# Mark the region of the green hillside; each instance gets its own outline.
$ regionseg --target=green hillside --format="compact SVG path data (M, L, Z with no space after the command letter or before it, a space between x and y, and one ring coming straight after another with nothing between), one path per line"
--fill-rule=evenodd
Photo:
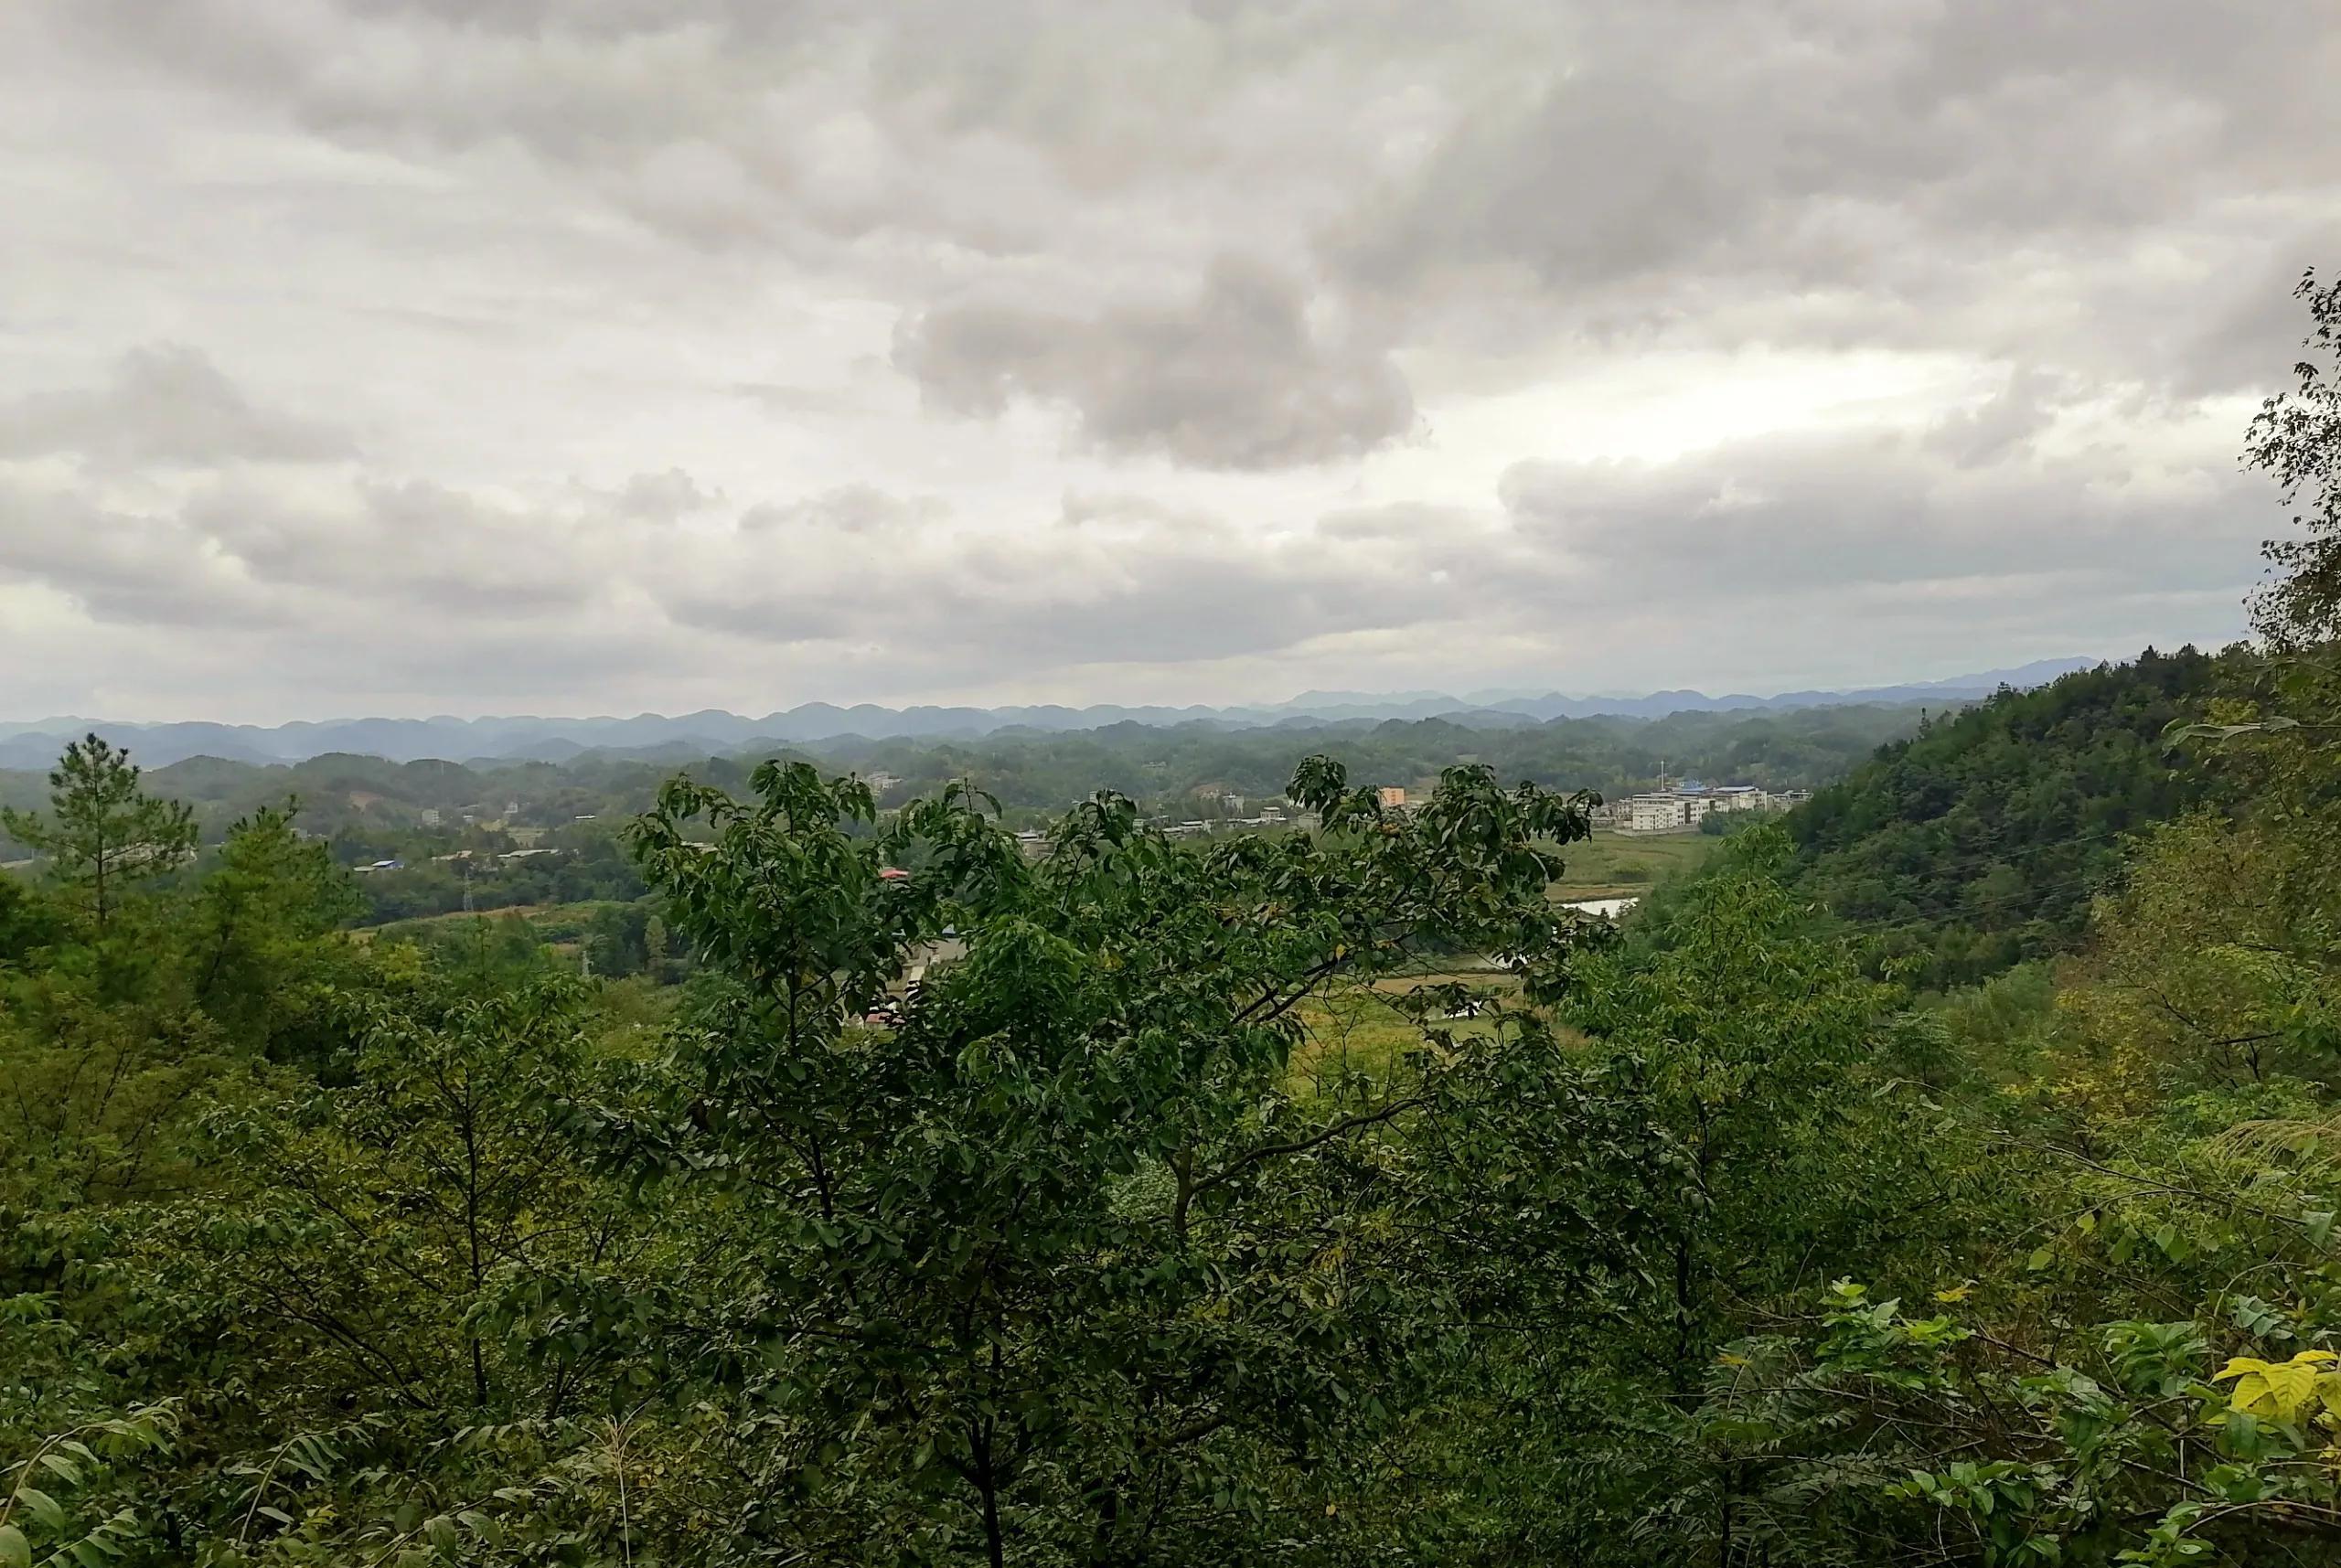
M1937 985L1973 980L2067 947L2082 929L2092 897L2107 886L2122 862L2124 835L2220 795L2219 774L2170 754L2161 737L2172 720L2197 715L2208 696L2239 682L2239 656L2212 656L2189 647L2070 675L2035 691L2007 692L1881 748L1875 757L1790 815L1795 887L1839 919L1859 924L1890 955L1916 961L1920 980Z

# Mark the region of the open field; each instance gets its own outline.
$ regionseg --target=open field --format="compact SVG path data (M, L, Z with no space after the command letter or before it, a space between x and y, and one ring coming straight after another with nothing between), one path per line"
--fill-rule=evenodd
M1520 982L1513 976L1500 972L1459 971L1384 978L1369 988L1348 987L1309 997L1295 1010L1308 1036L1290 1061L1289 1075L1296 1083L1312 1086L1357 1072L1379 1078L1391 1069L1400 1053L1424 1043L1421 1027L1385 999L1426 985L1457 982L1515 1000ZM1488 1020L1469 1018L1440 1020L1437 1026L1459 1037L1488 1034L1492 1027Z
M533 928L539 919L571 908L586 907L549 904L516 904L470 912L455 911L439 914L412 916L379 924L350 928L348 937L362 946L388 935L394 941L402 936L413 936L426 928L458 925L481 919L494 920L509 915L528 920Z
M385 929L393 926L412 926L460 923L476 919L516 915L532 919L549 912L565 909L590 908L592 904L564 905L539 903L525 903L482 908L475 912L454 911L438 914L412 916L386 923L381 927L360 927L360 931Z
M1558 901L1644 894L1661 880L1699 867L1725 840L1696 833L1640 837L1598 832L1592 839L1566 846L1560 852L1566 867L1563 878L1553 885L1549 894Z

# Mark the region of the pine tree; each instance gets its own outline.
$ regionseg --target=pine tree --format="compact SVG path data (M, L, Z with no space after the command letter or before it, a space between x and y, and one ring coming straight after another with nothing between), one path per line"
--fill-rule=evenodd
M130 888L181 864L193 855L198 836L189 806L147 795L140 788L140 769L129 762L127 752L93 733L69 745L50 775L50 808L47 815L0 809L0 828L47 860L47 874L101 934Z

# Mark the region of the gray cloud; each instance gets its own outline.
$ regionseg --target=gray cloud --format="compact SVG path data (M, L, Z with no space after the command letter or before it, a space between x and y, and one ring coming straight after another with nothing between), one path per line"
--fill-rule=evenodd
M1419 162L1349 207L1325 232L1336 273L1412 313L1416 333L1444 331L1486 346L1527 328L1583 341L1952 345L1994 357L2029 356L2153 381L2175 378L2171 337L2219 295L2232 268L2258 271L2272 247L2296 270L2315 255L2293 231L2341 199L2341 112L2314 82L2341 61L2335 29L2277 0L2219 8L2171 0L2113 8L2071 0L2031 4L1716 5L1705 0L1660 0L1641 6L1566 9L1560 40L1509 91L1493 91L1457 117Z
M910 534L945 516L943 503L932 497L906 498L894 496L868 485L850 485L783 503L763 503L743 511L736 523L742 532L773 534L871 536Z
M1459 533L1474 531L1477 521L1465 509L1411 503L1399 503L1377 507L1352 508L1331 513L1317 520L1316 531L1326 539L1352 543L1369 541L1400 541L1427 542L1451 539Z
M905 321L897 335L893 362L918 381L931 405L962 415L996 416L1018 397L1066 404L1076 411L1083 440L1111 452L1157 453L1204 468L1255 469L1354 457L1406 433L1416 419L1412 393L1387 353L1372 345L1327 336L1309 324L1308 297L1297 280L1253 261L1225 256L1213 262L1197 297L1176 305L1120 307L1086 322L1032 309L968 304L938 308Z
M0 459L69 453L113 468L155 465L199 466L240 460L296 463L337 460L356 454L350 436L322 422L255 406L201 351L184 346L166 344L131 350L118 361L104 386L82 391L34 393L0 402Z
M44 583L77 601L103 626L161 622L192 627L309 624L387 646L480 618L506 624L573 617L607 594L626 558L655 549L664 521L628 516L615 498L603 497L582 508L523 508L421 480L284 486L250 474L202 485L178 502L144 507L106 507L78 489L0 481L0 577Z
M1876 678L2232 631L2272 511L2231 462L2241 419L2293 357L2292 277L2341 241L2341 20L2291 1L1650 0L1649 5L1146 0L34 0L0 10L1 176L12 197L0 295L18 303L0 377L0 666L71 668L73 707L651 706L877 698L1237 699L1310 686L1805 684ZM88 355L151 343L97 373Z
M2341 221L2325 220L2284 236L2252 264L2224 280L2198 315L2172 323L2166 336L2171 343L2172 381L2177 394L2201 396L2252 391L2291 379L2283 371L2297 357L2306 320L2293 290L2306 266L2317 264L2331 272L2334 257L2341 257Z
M2005 387L1976 408L1946 417L1930 434L1929 444L1963 467L1979 466L2027 447L2054 423L2058 398L2071 395L2068 384L2031 366L2017 365L2010 370Z
M101 622L198 629L219 624L281 624L286 617L236 561L208 549L202 538L172 520L110 510L76 495L0 482L0 577L48 583L75 599Z
M1206 6L796 3L301 0L254 8L230 0L86 0L65 10L79 37L262 107L319 137L423 161L518 148L576 191L686 245L767 251L878 285L926 322L927 386L946 408L994 408L1014 390L1096 411L1100 443L1251 467L1243 444L1197 424L1174 384L1129 407L1104 389L1131 349L1128 315L1242 317L1249 292L1210 280L1230 240L1379 327L1374 347L1459 344L1521 356L1541 344L1643 340L1958 343L2150 378L2171 373L2165 332L2285 234L2328 214L2341 195L2336 30L2289 1L1975 0L1657 1L1628 7L1259 4ZM1298 450L1345 453L1404 428L1412 413L1385 368L1358 410L1327 413L1322 392L1290 418Z
M250 485L219 487L198 494L182 513L184 526L216 549L242 562L253 577L290 595L320 595L377 608L389 619L411 611L510 618L577 612L593 598L607 579L610 528L591 517L510 507L430 482L366 479L348 495L323 501L274 496Z
M728 571L703 562L654 591L676 621L778 647L818 642L891 644L897 657L913 652L930 674L974 661L991 673L1040 671L1076 665L1184 664L1277 653L1321 636L1378 626L1413 625L1458 612L1461 592L1431 586L1399 564L1321 550L1303 538L1264 549L1223 525L1165 529L1142 526L1046 537L955 531L940 520L884 540L884 554L843 564L798 560L753 548L727 555Z
M1656 636L1669 657L1729 658L1732 647L1865 653L1887 664L1986 634L2025 649L2096 645L2038 635L2047 624L2172 641L2171 618L2238 598L2256 525L2229 471L2184 467L2125 475L2112 453L2042 456L2039 443L2003 444L1987 459L1934 432L1855 431L1737 442L1664 462L1521 463L1480 508L1405 504L1332 510L1308 528L1266 541L1222 517L1106 493L1069 496L1045 527L978 528L936 501L858 486L749 507L729 529L629 515L620 495L536 511L428 485L369 482L318 500L246 485L201 492L176 513L102 514L69 494L0 489L0 577L47 581L122 626L232 624L306 654L356 690L415 689L440 679L538 682L572 668L596 680L653 679L784 658L791 669L929 691L973 670L1010 685L1064 672L1309 667L1321 657L1415 686L1497 670L1555 686L1595 649L1614 657Z
M661 473L635 475L627 480L615 497L615 509L621 516L645 521L670 523L685 516L702 511L722 502L721 493L711 494L702 490L689 474L672 466Z
M1961 625L2026 629L2051 604L2082 603L2129 635L2152 635L2154 616L2235 604L2250 578L2258 524L2248 483L2210 459L2133 472L2119 453L2070 443L2048 453L2057 422L2003 411L2034 394L2019 385L1930 430L1861 429L1739 441L1663 462L1520 463L1481 508L1403 504L1329 511L1308 530L1267 544L1222 518L1111 494L1065 496L1069 536L967 534L940 511L888 534L882 569L690 570L689 592L661 594L677 619L776 645L882 637L887 623L908 616L925 656L946 664L964 651L997 670L1185 663L1290 655L1332 639L1398 635L1416 650L1528 645L1549 651L1579 635L1613 646L1647 613L1737 641L1831 635L1887 654L1902 644L1956 648Z
M1663 593L1675 602L1747 599L1769 593L2009 585L2014 592L2054 583L2068 594L2209 591L2237 599L2256 573L2251 550L2263 528L2252 505L2257 489L2227 466L2131 472L2111 453L2046 457L1994 438L1993 457L1980 454L1973 431L1994 426L1996 400L1948 440L1896 432L1854 432L1736 443L1665 464L1528 463L1505 474L1500 496L1529 549L1604 593Z
M1184 533L1228 531L1225 520L1206 510L1170 504L1153 497L1131 493L1068 491L1062 498L1058 519L1068 528L1159 528Z
M1726 116L1696 113L1679 93L1638 73L1578 77L1551 84L1525 105L1487 108L1469 117L1414 178L1358 217L1347 255L1365 280L1383 288L1405 288L1437 268L1480 268L1491 261L1519 265L1541 283L1569 287L1607 281L1687 259L1722 232L1744 224L1765 197L1754 165L1769 154L1737 136Z

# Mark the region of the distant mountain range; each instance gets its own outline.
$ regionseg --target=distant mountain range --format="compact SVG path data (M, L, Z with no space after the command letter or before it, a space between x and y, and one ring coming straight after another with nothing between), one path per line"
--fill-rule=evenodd
M561 718L523 717L333 720L262 727L195 722L137 723L65 717L0 725L0 768L47 768L67 739L93 731L155 767L200 755L256 763L295 762L327 753L352 753L403 761L566 760L590 751L731 752L764 743L801 745L848 739L969 739L1008 731L1061 733L1132 723L1150 726L1201 725L1236 729L1442 717L1478 728L1499 728L1597 716L1657 720L1670 713L1980 699L2003 686L2031 688L2101 661L2067 657L1940 680L1857 689L1712 697L1688 689L1637 696L1577 697L1486 691L1464 694L1309 691L1281 704L1258 707L913 707L898 709L865 704L848 708L817 702L756 718L711 709L677 716Z

